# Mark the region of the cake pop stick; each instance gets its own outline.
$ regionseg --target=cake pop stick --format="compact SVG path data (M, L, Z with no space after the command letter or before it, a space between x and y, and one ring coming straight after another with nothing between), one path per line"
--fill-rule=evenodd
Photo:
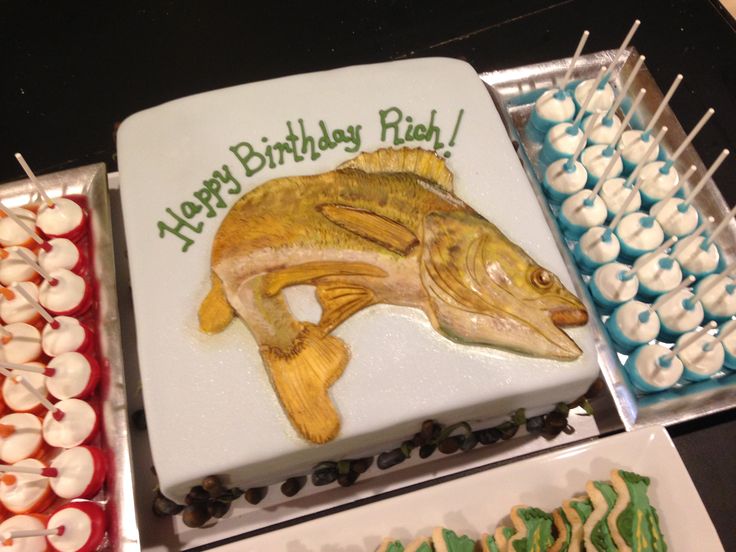
M657 256L663 253L679 240L675 235L663 243L655 250L647 254L647 259L640 263L636 264L628 271L621 277L625 279L630 279L637 275L646 267L655 260Z
M55 374L55 370L52 368L42 368L38 366L33 366L25 364L12 363L10 362L0 361L0 368L4 368L6 370L16 370L25 371L29 372L42 374L46 376L52 376Z
M710 351L714 348L716 344L721 343L736 329L736 324L731 324L726 327L722 327L716 335L714 341L710 343L705 344L703 348L706 351Z
M46 477L57 477L59 471L55 468L48 467L20 466L8 465L0 464L0 472L7 473L23 473L39 475Z
M56 286L58 284L58 280L54 278L44 269L36 262L22 250L18 249L16 252L19 257L27 264L35 270L45 280L52 286Z
M601 115L597 113L593 115L592 124L587 127L584 131L581 139L572 156L565 162L565 170L569 172L574 172L578 158L585 147L590 133L594 127L597 120Z
M714 161L684 200L683 204L687 206L690 205L695 197L701 190L730 153L728 149L724 149Z
M43 199L47 206L51 208L55 207L55 203L48 195L41 184L37 179L35 175L23 157L20 153L16 153L15 156L17 160L32 183L37 190L39 194Z
M646 89L642 88L639 91L630 108L626 114L619 128L612 141L605 150L609 155L613 155L613 150L620 139L622 134L627 128L631 119L646 93Z
M706 239L701 247L706 248L711 245L719 234L723 232L728 225L736 214L736 206L734 206Z
M621 151L617 150L611 158L604 171L596 184L593 188L590 195L584 202L587 207L593 204L595 198L599 195L604 183L608 178L617 162L620 160L621 155Z
M674 80L668 91L665 95L660 104L642 133L641 140L647 141L654 127L667 105L679 86L684 77L679 73Z
M677 297L678 292L688 287L695 281L695 277L691 276L688 276L681 281L676 287L667 293L661 296L652 304L652 308L655 310L660 308L664 306L672 300Z
M634 199L639 190L641 183L637 182L631 190L622 204L620 209L616 214L609 224L601 239L610 239L610 236L616 228L625 214L627 209Z
M637 19L634 22L631 27L614 56L606 75L606 80L610 75L615 67L616 64L623 53L629 45L640 25L641 21Z
M54 535L63 535L64 531L64 526L60 526L60 527L52 529L21 530L6 531L0 535L2 539L2 546L13 546L13 539L36 537Z
M648 146L644 155L644 159L647 159L657 148L667 132L669 127L663 126L651 144ZM643 163L638 163L631 174L627 180L629 182L634 179L637 179L644 165Z
M716 322L711 321L683 339L670 349L670 352L664 355L657 360L660 367L665 368L669 366L676 355L696 342L700 338L702 334L711 330L717 326Z
M597 76L594 82L586 96L580 109L573 121L573 124L571 128L579 129L582 120L593 97L598 86L602 81L606 72L607 68L604 66L601 67Z
M620 90L613 104L604 117L604 121L611 120L617 111L624 99L629 88L633 82L643 64L646 59L645 55L640 55L635 65L626 81ZM634 103L626 113L635 111ZM622 126L626 126L623 122Z
M714 221L714 217L710 216L705 219L697 229L693 233L680 243L680 247L677 248L681 251L685 248L693 241L702 235ZM678 251L673 252L673 257L677 259Z
M7 378L14 378L14 381L23 385L30 394L35 397L42 406L48 410L57 421L63 420L64 412L51 403L48 399L42 396L23 376L15 375L15 376L9 371L1 366L0 367L0 374L4 375Z
M54 329L58 328L59 324L51 315L48 311L44 308L21 286L18 286L13 289L18 292L49 324Z
M576 64L580 56L590 33L586 29L583 33L568 67L562 79L559 84L559 92L564 92L569 82Z
M5 206L1 201L0 203L0 209L4 214L10 218L32 239L40 246L45 248L47 245L45 241L33 230L15 213L10 209Z
M675 151L669 159L668 159L660 170L664 174L668 173L674 163L689 145L712 116L715 112L713 108L709 108Z
M699 286L692 297L686 300L690 304L692 305L701 300L704 295L721 283L721 281L727 277L736 270L736 261L726 267L721 273L714 277L704 285Z

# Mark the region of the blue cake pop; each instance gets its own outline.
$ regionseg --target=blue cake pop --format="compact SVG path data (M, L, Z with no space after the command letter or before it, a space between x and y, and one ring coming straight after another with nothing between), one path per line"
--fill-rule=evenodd
M720 340L708 333L712 329L716 327L716 323L712 321L699 329L683 335L679 338L673 350L678 349L677 353L683 365L683 378L689 381L700 381L708 379L722 369L725 358L725 352Z
M660 297L653 305L659 317L660 323L660 333L658 337L661 341L672 342L677 340L679 336L696 328L703 320L704 315L702 305L699 301L694 300L694 294L685 287L694 281L691 276L684 279L676 289Z
M696 230L700 220L699 212L691 205L693 200L705 184L705 179L695 187L685 199L675 197L680 189L685 186L696 169L695 165L691 165L686 172L676 187L672 188L664 198L653 205L649 211L650 215L656 218L667 237L676 236L680 239L692 234Z
M596 269L589 283L589 287L592 297L602 313L607 314L620 305L634 298L638 290L638 280L635 273L626 265L616 262L611 262Z
M639 286L638 297L644 301L651 301L662 295L675 289L682 281L682 273L678 263L665 253L671 246L677 242L678 238L674 235L653 252L643 255L634 263L633 268L637 270L637 275L639 279Z
M683 364L670 349L658 344L650 344L638 348L629 356L624 366L632 383L637 389L646 393L652 393L661 391L671 388L680 378L683 372Z
M651 306L639 301L631 300L616 308L606 322L605 326L617 351L628 354L637 348L648 343L656 338L660 329L658 316Z
M733 332L736 330L736 320L730 320L719 327L718 338L720 339L724 349L724 367L730 370L736 370L736 333Z

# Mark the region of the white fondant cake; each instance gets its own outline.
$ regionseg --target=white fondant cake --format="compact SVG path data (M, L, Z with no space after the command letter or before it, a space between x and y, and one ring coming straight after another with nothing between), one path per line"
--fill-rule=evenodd
M419 59L295 76L220 90L178 100L134 115L125 121L118 132L119 167L137 327L139 356L150 441L162 492L181 503L189 488L211 473L228 476L229 484L246 487L278 482L290 476L308 473L318 462L378 453L393 447L420 429L421 421L432 418L444 423L503 420L522 406L532 415L550 411L559 401L571 401L583 394L599 373L592 332L586 327L566 330L584 352L578 359L569 362L529 357L494 348L456 344L435 331L424 313L416 309L380 304L358 312L331 332L350 347L350 359L343 374L328 391L342 419L337 438L318 447L302 439L293 428L275 394L252 334L238 318L219 334L206 336L198 327L197 310L210 287L210 256L214 235L228 211L241 195L274 178L325 173L362 153L394 146L437 150L454 176L454 193L499 229L543 266L557 274L568 289L574 289L551 232L490 97L472 67L454 59ZM285 289L291 312L300 320L316 322L321 314L311 287L300 286Z

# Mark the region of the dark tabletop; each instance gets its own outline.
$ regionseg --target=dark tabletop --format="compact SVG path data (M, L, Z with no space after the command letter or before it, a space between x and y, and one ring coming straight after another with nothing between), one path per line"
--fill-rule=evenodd
M642 1L543 0L411 2L395 0L363 2L190 2L44 3L0 1L0 182L22 177L12 154L20 150L38 173L101 161L116 170L114 136L116 125L131 113L186 95L227 86L304 72L411 57L444 56L464 58L480 72L570 56L583 29L592 32L585 52L616 48L636 17L643 22L632 44L647 57L648 67L661 88L666 88L678 72L686 77L670 104L685 129L689 131L708 107L714 107L717 113L693 143L707 165L724 146L736 150L736 23L716 0ZM672 427L670 431L728 551L736 549L736 410ZM736 155L730 156L715 177L729 204L736 204Z

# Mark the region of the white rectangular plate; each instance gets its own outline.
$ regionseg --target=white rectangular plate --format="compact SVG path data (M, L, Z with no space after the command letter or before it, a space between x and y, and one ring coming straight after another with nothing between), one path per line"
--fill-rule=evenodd
M419 536L428 535L435 526L443 526L478 539L483 532L490 532L507 516L512 506L522 503L539 507L548 511L560 505L563 500L582 492L588 479L608 479L611 469L622 468L652 477L649 495L659 514L662 527L670 552L701 550L715 552L724 549L693 483L666 430L659 426L592 441L419 490L245 540L236 541L217 549L222 552L232 551L345 552L372 551L386 535L406 541Z

